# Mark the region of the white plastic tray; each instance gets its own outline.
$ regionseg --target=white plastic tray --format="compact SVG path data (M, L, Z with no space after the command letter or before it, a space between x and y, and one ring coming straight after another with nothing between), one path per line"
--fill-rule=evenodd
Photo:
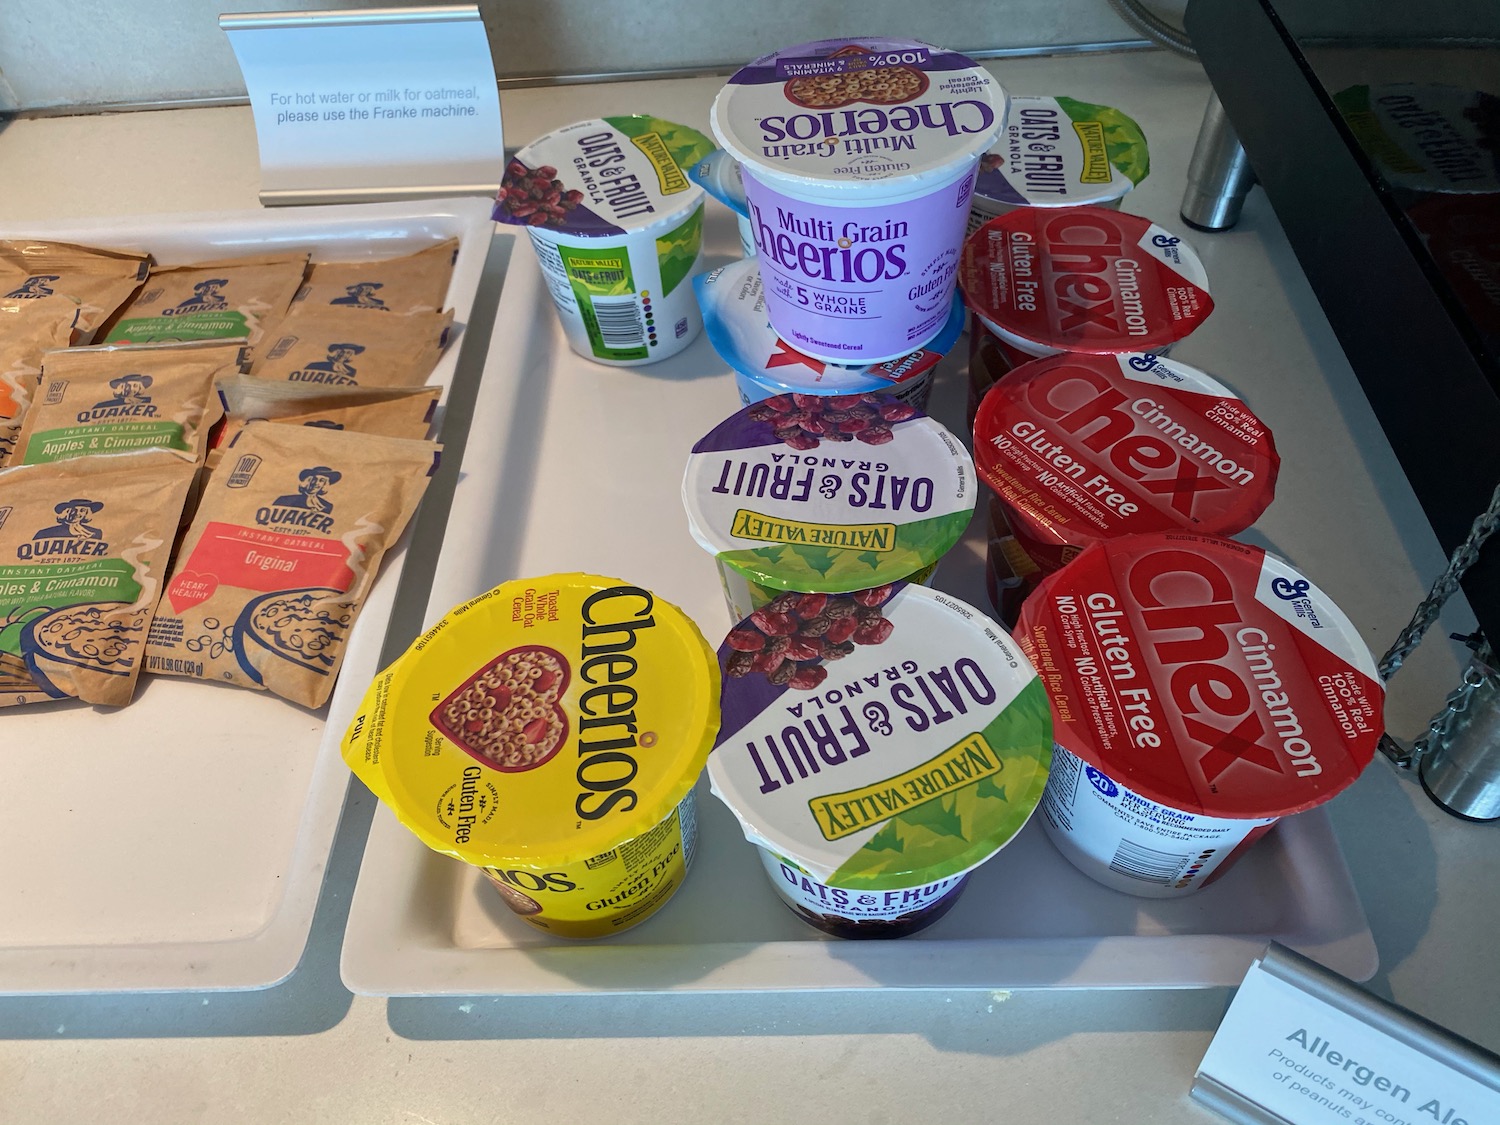
M1235 983L1273 937L1352 978L1366 979L1376 968L1375 946L1326 814L1317 811L1285 821L1220 883L1184 900L1163 902L1123 896L1093 883L1062 860L1034 823L999 857L979 870L953 912L925 932L898 942L842 941L822 936L780 905L732 818L704 787L700 789L701 848L683 890L654 919L605 943L561 944L513 917L471 868L426 850L383 807L375 815L351 909L342 957L343 980L355 992L384 995L905 987L1190 987ZM680 500L680 480L691 445L738 404L731 376L705 339L670 360L643 369L613 370L588 363L567 350L529 246L517 247L503 293L465 462L428 608L429 624L451 606L509 577L582 569L635 580L686 609L715 643L730 625L712 562L690 538ZM977 520L970 537L945 560L936 584L982 607L983 548ZM962 430L962 355L954 355L941 369L932 412ZM728 214L713 208L707 228L710 265L725 261L734 238Z
M58 702L0 712L0 994L125 990L242 989L270 986L291 973L303 952L349 777L338 755L338 737L373 674L404 562L404 545L391 553L350 639L339 686L327 708L312 712L266 694L186 680L143 676L134 704L118 710ZM145 216L83 224L32 226L0 237L35 237L150 250L165 264L284 247L311 250L330 260L393 256L432 240L457 235L462 242L447 300L461 326L468 321L493 231L487 201L470 199L179 216ZM432 382L447 386L457 363L461 333L435 370Z

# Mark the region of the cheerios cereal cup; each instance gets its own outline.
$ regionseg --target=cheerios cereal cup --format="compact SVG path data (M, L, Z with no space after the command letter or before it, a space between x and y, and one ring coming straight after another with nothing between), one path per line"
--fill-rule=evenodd
M481 868L510 909L531 925L564 938L596 938L623 931L655 914L682 884L696 847L696 814L692 792L719 726L719 674L714 655L689 617L640 586L592 575L567 574L505 583L453 609L374 681L343 740L343 756L354 771L427 846Z
M966 56L918 42L866 37L806 43L758 58L735 73L715 100L710 122L717 140L740 162L751 229L765 281L769 320L791 346L822 361L849 365L893 360L922 347L940 333L947 318L980 155L995 141L1006 119L1007 94L988 72Z

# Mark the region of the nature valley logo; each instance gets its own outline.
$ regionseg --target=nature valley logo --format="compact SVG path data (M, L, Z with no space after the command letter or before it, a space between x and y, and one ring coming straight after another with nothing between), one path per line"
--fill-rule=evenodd
M339 385L352 385L356 383L358 371L350 360L367 350L364 346L353 343L332 343L327 346L327 356L325 360L307 363L302 368L292 371L288 377L290 381L298 381Z
M19 287L5 294L6 299L37 299L44 298L54 295L54 291L48 283L58 281L61 275L34 275L26 279Z
M25 561L41 558L78 558L105 557L108 553L108 544L101 529L93 525L93 519L104 507L103 503L85 498L75 498L55 505L55 524L38 530L29 542L18 545L16 554L18 559Z
M346 296L332 299L329 305L387 310L385 302L374 295L374 291L383 288L383 283L375 282L359 282L346 287Z
M327 534L331 532L333 525L333 504L328 498L328 492L343 478L341 473L327 466L316 466L303 469L298 476L299 484L296 492L277 497L270 505L257 509L255 519L257 524L270 527L283 526Z
M194 284L194 296L186 299L174 307L161 310L163 316L176 316L223 310L228 308L228 298L219 290L229 283L227 279L208 279Z
M127 418L149 418L157 416L157 408L147 392L153 383L152 376L138 373L133 373L111 380L109 386L114 393L113 397L96 403L90 410L81 411L76 415L78 423L86 423Z

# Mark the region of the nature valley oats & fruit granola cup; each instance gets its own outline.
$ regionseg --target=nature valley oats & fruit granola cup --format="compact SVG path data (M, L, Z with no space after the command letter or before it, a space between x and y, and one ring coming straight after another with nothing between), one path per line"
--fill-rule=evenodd
M787 595L783 608L761 610L737 625L718 652L724 677L723 728L708 764L712 789L738 818L777 893L795 914L827 933L850 938L902 936L934 923L954 905L971 872L1010 842L1025 824L1041 797L1052 753L1052 720L1042 683L1029 662L999 627L971 607L945 594L901 582L848 594Z

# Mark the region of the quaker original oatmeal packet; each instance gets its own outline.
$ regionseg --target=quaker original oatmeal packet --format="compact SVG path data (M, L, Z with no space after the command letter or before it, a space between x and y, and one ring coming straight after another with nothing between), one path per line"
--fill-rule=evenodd
M429 378L448 341L454 317L453 310L418 312L405 316L382 317L339 310L294 307L295 311L279 323L255 350L249 372L259 378L328 387L347 386L420 386Z
M196 463L203 458L208 430L221 414L213 383L221 375L240 372L244 347L234 344L192 344L157 347L104 347L55 351L43 357L41 384L22 427L14 459L17 464L42 464L86 456L154 449L170 450Z
M291 310L297 312L314 309L378 310L403 314L434 311L443 308L459 246L458 238L449 238L413 253L387 259L346 262L313 263L303 286L296 296Z
M158 600L180 514L195 468L190 462L154 451L117 456L82 458L54 465L20 466L0 472L0 707L74 696L96 705L123 706L131 700L152 615Z
M36 335L42 322L63 321L72 334L63 344L88 344L101 324L122 306L147 276L149 255L144 252L104 250L73 244L31 239L0 240L0 339L12 339L16 333Z
M224 423L207 455L207 465L211 469L218 465L240 431L252 421L262 420L285 424L413 439L426 438L442 391L442 387L396 388L324 387L296 383L274 382L249 376L235 376L218 380L218 392L225 411Z
M437 443L257 422L246 427L208 480L196 514L179 552L147 645L148 671L211 680L274 693L303 706L320 707L331 693L348 636L387 549L399 537L435 469L441 447Z
M307 268L308 254L283 251L271 254L154 268L141 291L108 327L104 343L135 344L244 338L256 344L266 325L281 319L301 284Z
M41 374L40 358L44 351L67 346L71 331L66 321L37 318L32 326L36 332L16 338L0 338L0 468L6 467L13 455L26 412L35 397Z

